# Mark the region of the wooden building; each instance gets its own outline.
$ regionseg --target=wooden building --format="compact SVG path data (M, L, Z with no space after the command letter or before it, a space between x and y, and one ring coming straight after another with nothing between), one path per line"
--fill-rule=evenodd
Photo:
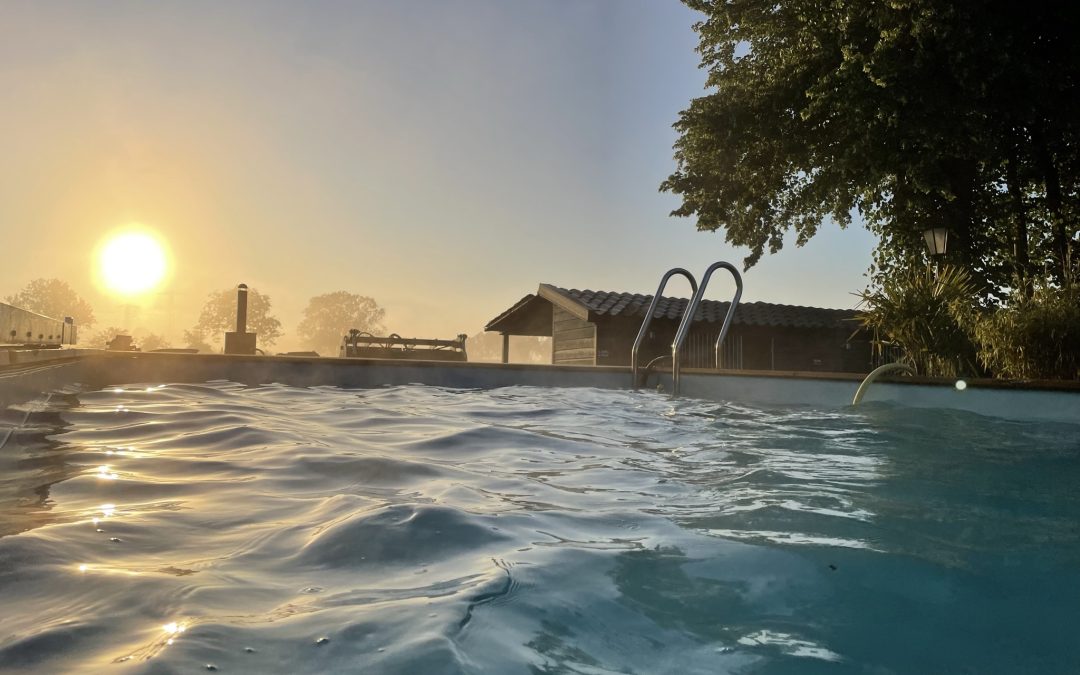
M871 336L860 330L853 311L744 301L737 306L732 325L723 347L720 367L728 369L849 372L868 372L872 366ZM566 289L542 283L536 293L528 295L489 322L484 330L502 333L505 359L510 335L553 337L552 363L558 364L599 365L629 365L633 343L653 296L614 292ZM683 367L715 368L714 346L730 303L704 299L698 309L683 351ZM689 299L664 297L658 304L639 362L642 366L655 357L670 354L670 346Z

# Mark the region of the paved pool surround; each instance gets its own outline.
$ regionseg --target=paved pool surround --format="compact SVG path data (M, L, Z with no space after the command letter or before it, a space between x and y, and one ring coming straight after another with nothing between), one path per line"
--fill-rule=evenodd
M0 351L0 406L30 400L44 392L77 385L98 388L116 384L228 380L252 385L274 383L302 386L376 387L407 384L483 389L507 386L630 388L630 367L437 362L409 360L120 352L74 349ZM1080 422L1080 382L1020 382L974 379L957 388L957 381L934 378L898 377L880 379L870 386L863 402L886 401L914 407L950 408L1009 419ZM762 405L806 405L840 407L849 405L864 376L844 373L757 371L714 371L686 368L682 378L683 396ZM671 389L670 374L649 374L647 387Z

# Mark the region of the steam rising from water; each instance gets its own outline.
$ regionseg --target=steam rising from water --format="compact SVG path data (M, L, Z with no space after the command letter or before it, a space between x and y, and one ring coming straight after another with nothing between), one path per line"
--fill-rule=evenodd
M1076 428L1012 424L959 413L913 411L873 405L853 410L763 409L667 398L649 393L517 388L475 392L416 386L355 391L214 383L204 385L134 386L53 398L49 409L32 414L0 455L0 595L0 664L30 672L101 671L118 662L161 673L204 670L209 663L223 672L748 672L996 670L1028 658L1033 648L1049 671L1073 664L1071 630L1079 604Z

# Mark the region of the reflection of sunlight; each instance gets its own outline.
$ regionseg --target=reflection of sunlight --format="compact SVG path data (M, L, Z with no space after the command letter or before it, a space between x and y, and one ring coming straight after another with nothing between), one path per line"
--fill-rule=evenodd
M85 574L91 571L98 574L113 575L122 575L131 577L140 576L144 573L137 570L111 568L99 566L91 566L87 564L79 564L76 570L80 573Z
M124 663L135 660L145 662L162 653L167 647L172 645L188 627L188 623L173 621L160 626L162 633L154 636L150 643L114 660L113 663ZM216 671L216 667L207 669Z
M118 478L118 474L109 470L111 468L107 465L99 466L97 470L97 477L101 479L114 480Z
M186 626L178 622L172 622L162 626L162 630L170 636L166 641L166 645L173 645L175 637L186 630Z
M109 517L113 516L116 510L116 505L110 503L101 505L100 509L104 517Z
M739 639L739 643L745 646L772 646L779 647L783 652L792 656L814 658L829 661L841 661L842 657L838 654L807 640L803 640L789 634L767 630L761 630L755 633L747 635Z
M707 528L700 530L710 535L728 539L751 541L764 540L780 544L786 544L839 547L869 550L877 550L870 543L855 539L823 536L805 533L782 531L752 530L744 530L713 528Z

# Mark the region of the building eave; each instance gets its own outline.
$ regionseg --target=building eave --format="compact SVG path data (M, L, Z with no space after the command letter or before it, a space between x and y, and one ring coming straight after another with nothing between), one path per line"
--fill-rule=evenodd
M537 296L545 299L580 319L592 322L595 318L585 304L567 296L556 287L552 285L541 283L537 292Z

